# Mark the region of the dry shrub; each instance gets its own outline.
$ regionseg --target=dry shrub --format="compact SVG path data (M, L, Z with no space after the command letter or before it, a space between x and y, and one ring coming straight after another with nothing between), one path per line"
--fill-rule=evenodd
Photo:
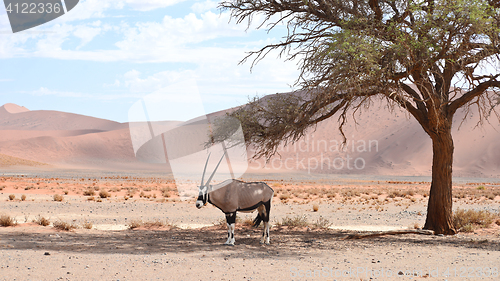
M171 193L169 193L173 190L172 189L167 187L168 188L162 188L161 191L163 197L167 198L171 197Z
M53 200L58 202L62 202L64 199L63 195L57 194L56 193L53 197Z
M26 196L24 193L21 197L21 200L24 201L26 200Z
M488 211L482 210L481 211L471 210L457 209L453 214L453 224L454 228L460 232L472 232L477 227L487 227L493 223L499 216Z
M356 197L360 196L360 192L356 190L342 190L342 196L346 198Z
M36 216L38 217L32 221L38 224L43 226L47 226L50 225L50 220L45 218L46 217L43 217L39 215L40 216Z
M85 229L92 229L93 227L93 223L86 220L82 223L82 227Z
M111 197L111 195L108 191L102 190L99 192L99 197L102 198L106 198Z
M306 227L310 224L309 223L306 216L304 215L300 216L298 215L292 218L291 218L287 216L283 218L282 217L282 221L277 223L277 226L285 226L293 228L300 227Z
M413 229L417 229L415 230L421 229L420 225L416 222L408 228Z
M86 196L94 196L95 194L95 193L94 189L90 188L89 188L83 192L83 195Z
M174 227L174 225L168 222L169 221L164 222L157 219L157 220L154 221L144 222L141 220L134 220L130 222L127 226L129 229L133 229L137 228L142 227L150 229L155 228L159 228L167 226Z
M391 191L390 191L387 197L390 198L402 197L404 196L400 190L393 190Z
M17 225L17 220L16 222L15 218L11 217L8 215L3 214L3 215L0 216L0 226L5 227Z
M319 210L319 204L313 204L313 211L316 212Z
M3 186L0 186L0 191L4 189L5 188L7 187L5 185L1 185Z
M318 229L328 229L332 224L329 220L321 216L312 224L313 228Z
M279 199L283 201L285 201L291 198L291 195L287 192L285 193L280 194Z
M69 231L77 228L77 226L60 220L55 222L54 221L53 226L54 228L65 231Z
M15 199L15 195L14 194L10 194L9 196L9 200L11 200L11 201Z
M407 198L409 198L415 195L415 191L413 190L407 190L406 192L405 190L404 196Z
M244 219L240 219L240 222L239 223L244 226L251 227L252 227L254 223L253 224L253 219L251 217L247 217Z

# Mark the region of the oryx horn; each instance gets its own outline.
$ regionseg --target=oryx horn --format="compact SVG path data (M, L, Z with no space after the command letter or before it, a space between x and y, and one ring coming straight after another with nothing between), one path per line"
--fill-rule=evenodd
M202 176L201 182L201 186L204 186L203 181L204 181L204 177L208 163L210 155L212 154L210 153L207 158L206 162Z
M210 177L207 181L206 185L208 185L215 174L215 173L223 159L225 155L225 152L224 152L219 162L214 170L214 171Z

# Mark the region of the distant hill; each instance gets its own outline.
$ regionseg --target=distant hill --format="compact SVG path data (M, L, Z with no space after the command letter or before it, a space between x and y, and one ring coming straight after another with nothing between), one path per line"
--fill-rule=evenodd
M48 164L19 158L6 155L2 154L0 154L0 167L24 166L48 166Z
M315 131L311 130L303 140L280 150L280 156L276 156L264 167L264 161L251 162L248 172L292 172L296 171L316 173L345 174L400 175L431 175L432 151L431 140L416 121L406 115L403 111L397 110L392 113L382 104L375 104L370 108L354 115L356 122L351 119L344 128L348 141L342 152L340 146L342 139L338 130L337 117L335 116L319 124ZM111 169L137 169L147 167L136 158L130 137L129 124L69 113L54 111L31 111L15 104L6 104L0 108L0 153L29 161L52 164L61 167L92 167ZM493 118L481 127L476 127L478 120L478 113L472 110L469 116L458 130L464 115L463 111L456 114L453 127L453 134L455 146L454 163L454 176L481 177L500 177L500 123ZM139 151L144 155L155 152L146 145ZM164 129L175 126L181 122L163 122ZM210 120L226 112L221 111L209 115ZM163 163L162 170L169 169ZM165 156L159 154L158 159Z

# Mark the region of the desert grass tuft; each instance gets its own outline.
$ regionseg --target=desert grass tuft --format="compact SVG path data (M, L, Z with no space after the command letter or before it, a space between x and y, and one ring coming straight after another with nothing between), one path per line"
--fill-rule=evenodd
M8 198L9 198L9 200L13 201L15 199L15 195L14 194L10 194Z
M478 227L483 227L481 228L487 227L493 223L498 218L498 214L495 214L485 210L475 211L477 210L471 210L457 209L453 214L452 222L455 229L460 232L470 232L474 231Z
M77 226L73 224L71 224L60 220L53 223L53 227L59 230L65 231L69 231L77 228Z
M13 226L17 225L17 221L12 217L8 215L2 214L4 215L0 215L0 226L4 227Z
M146 229L161 228L167 226L171 227L175 227L176 226L167 221L163 222L163 221L156 219L158 220L143 222L145 221L139 220L134 220L127 224L128 229L135 229L141 227L148 228Z
M45 218L46 217L43 217L39 215L38 215L36 219L35 219L32 221L42 226L46 226L50 225L50 220Z
M291 217L293 218L287 216L283 218L282 218L281 222L278 222L277 225L278 227L285 226L293 228L300 227L305 227L309 226L309 223L306 216L304 215L300 216L298 215L294 217Z
M95 194L95 193L94 189L93 189L89 187L88 189L83 192L83 195L86 196L94 196Z
M56 193L53 197L53 200L58 202L62 202L64 199L63 195L57 194Z
M93 223L89 221L85 220L82 224L82 227L85 229L92 229L93 227Z
M24 201L26 200L26 196L24 193L21 197L21 200Z
M312 224L312 226L313 228L318 229L328 229L332 224L329 220L321 216Z
M102 190L99 192L99 197L102 198L106 198L111 197L111 195L108 191Z

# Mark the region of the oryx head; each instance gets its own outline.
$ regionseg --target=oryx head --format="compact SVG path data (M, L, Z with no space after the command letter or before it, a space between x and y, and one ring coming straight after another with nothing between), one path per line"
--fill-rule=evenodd
M199 195L196 202L196 206L198 209L202 207L207 204L208 198L208 191L210 182L215 174L219 165L224 157L225 153L224 153L210 177L204 185L203 181L204 183L204 177L209 159L210 155L208 157L205 165L204 170L202 175L201 184L199 187Z

